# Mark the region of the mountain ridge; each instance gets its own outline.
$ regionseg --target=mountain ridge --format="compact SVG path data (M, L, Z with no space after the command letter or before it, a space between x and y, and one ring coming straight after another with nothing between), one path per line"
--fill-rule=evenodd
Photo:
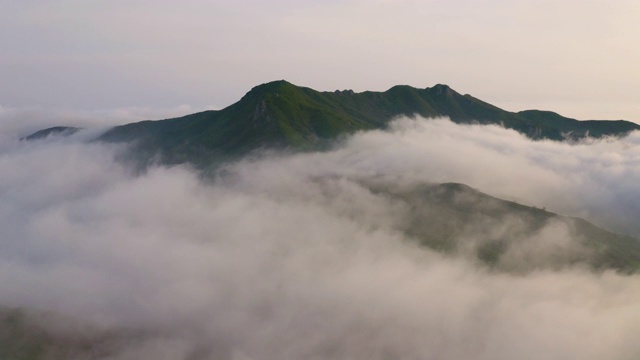
M637 273L640 268L640 244L637 238L608 231L598 227L582 218L563 215L548 211L544 208L538 208L495 197L461 183L424 184L408 190L399 190L372 187L372 191L377 191L410 204L412 211L407 214L405 226L402 230L422 244L434 249L455 253L462 249L486 265L508 271L525 272L534 270L542 264L554 269L581 264L596 270L613 269L625 274ZM542 233L554 240L552 251L536 253L529 249L527 258L510 259L508 255L520 246L534 244ZM544 232L555 225L568 232L555 234ZM571 246L563 247L563 237L572 239Z
M260 148L310 150L322 148L336 138L363 130L384 129L394 117L402 116L447 117L457 123L496 124L519 132L533 139L549 139L559 141L586 137L621 136L633 130L640 129L640 125L625 121L611 121L601 120L581 121L561 116L555 113L536 110L529 110L516 113L507 111L469 95L462 95L445 84L438 84L430 88L419 89L406 85L397 85L383 92L342 90L320 92L306 87L297 86L284 80L279 80L255 86L238 101L221 110L211 110L170 119L138 122L115 127L103 134L98 140L113 142L135 142L135 152L146 161L158 161L165 164L192 163L198 166L204 166L219 159L239 157Z

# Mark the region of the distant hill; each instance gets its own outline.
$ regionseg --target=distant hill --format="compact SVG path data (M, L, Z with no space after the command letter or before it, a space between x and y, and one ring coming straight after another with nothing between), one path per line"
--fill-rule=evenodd
M71 135L75 133L81 129L76 127L57 126L55 127L47 128L36 132L30 135L20 138L20 140L36 140L46 138L52 136L66 136Z
M468 95L462 95L445 85L437 85L431 88L419 89L408 86L395 86L384 92L367 92L357 93L351 91L319 92L309 88L297 86L285 81L275 81L254 87L237 102L221 110L197 113L178 118L158 121L144 121L115 127L101 136L100 140L116 142L135 141L135 155L140 159L171 164L188 162L203 166L222 158L241 156L258 148L287 148L299 150L321 149L331 139L360 130L382 129L397 115L432 117L446 116L459 123L497 124L517 131L533 139L549 139L556 140L575 139L583 137L620 136L634 130L640 129L640 125L626 121L580 121L564 117L551 112L532 110L515 113L506 111Z
M628 274L635 273L640 269L640 242L636 239L611 233L596 227L581 219L561 216L547 211L491 197L465 185L455 183L420 185L406 189L398 189L379 183L362 184L374 192L381 193L405 204L409 211L394 225L409 239L446 254L474 259L480 264L496 271L519 275L542 270L562 270L578 266L597 272L612 269ZM54 313L45 313L32 309L9 308L0 306L0 359L46 360L112 358L136 341L142 342L155 334L135 329L119 328L106 331L91 327ZM54 326L61 322L65 327Z
M379 185L369 186L373 192L382 193L406 204L411 210L404 217L399 229L422 244L437 250L449 253L456 253L477 258L480 262L508 272L527 272L539 269L557 269L577 265L595 269L615 269L624 273L634 273L640 270L640 241L632 237L612 233L597 227L583 219L563 216L548 211L492 197L463 184L447 183L420 186L399 190Z

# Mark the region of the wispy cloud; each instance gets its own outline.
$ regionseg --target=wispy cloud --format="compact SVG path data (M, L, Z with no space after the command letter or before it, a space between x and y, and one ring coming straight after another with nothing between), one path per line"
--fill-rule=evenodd
M499 127L461 126L443 120L398 120L390 130L356 134L331 152L272 156L230 165L206 183L186 167L154 168L137 176L112 159L119 148L103 144L85 144L76 137L40 142L17 142L3 139L0 148L0 229L0 305L53 311L100 328L137 335L105 352L113 358L275 359L287 358L512 359L528 354L531 358L628 359L640 354L635 336L640 330L640 282L638 276L624 276L609 272L596 274L576 268L513 274L488 270L464 256L447 256L416 245L398 228L410 204L373 190L362 181L374 179L402 189L431 181L460 181L497 195L512 196L537 204L596 216L601 212L638 214L626 200L636 197L638 136L576 145L532 141ZM544 248L544 242L564 231L552 224L536 238L542 245L516 249L514 256Z

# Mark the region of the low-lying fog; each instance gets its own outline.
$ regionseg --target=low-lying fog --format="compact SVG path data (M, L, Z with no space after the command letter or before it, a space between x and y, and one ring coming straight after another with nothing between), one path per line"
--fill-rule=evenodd
M26 309L38 326L67 340L55 350L69 358L140 359L408 359L632 359L640 357L640 276L588 271L582 267L514 273L493 270L465 256L441 254L418 245L396 226L410 209L403 201L372 191L362 183L374 179L402 189L426 183L461 182L492 195L572 216L581 216L609 230L640 236L640 132L627 137L572 144L531 140L496 126L462 126L445 120L398 119L389 130L355 134L327 153L274 154L229 165L213 178L204 179L187 167L155 168L138 175L113 159L123 149L111 144L86 143L90 130L65 138L26 142L5 134L0 141L0 306ZM102 351L90 353L73 341L74 337L97 343ZM540 238L528 251L535 252L550 242ZM557 236L552 226L541 235Z

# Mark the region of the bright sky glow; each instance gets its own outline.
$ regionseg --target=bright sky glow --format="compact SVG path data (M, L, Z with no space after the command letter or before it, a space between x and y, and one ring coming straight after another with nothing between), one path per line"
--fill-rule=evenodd
M441 82L508 110L544 109L581 119L624 119L640 122L640 46L640 2L632 0L517 0L435 0L259 1L251 0L229 1L70 0L44 1L5 0L0 2L0 106L7 108L36 107L92 110L133 107L169 108L187 104L195 108L223 107L235 102L254 85L280 79L319 90L351 89L383 91L398 83L425 88Z

